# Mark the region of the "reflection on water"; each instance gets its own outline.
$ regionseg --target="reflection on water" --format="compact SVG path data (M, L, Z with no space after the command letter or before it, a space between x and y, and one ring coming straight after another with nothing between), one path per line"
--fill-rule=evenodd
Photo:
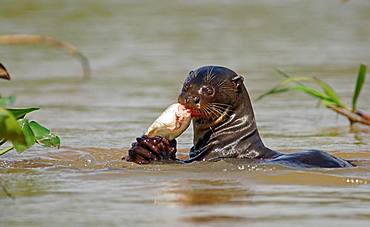
M169 202L180 204L187 206L210 205L226 204L235 205L243 202L247 198L249 194L247 190L242 188L241 185L234 185L238 182L231 182L219 180L190 180L176 182L172 187L164 192L164 196L169 199L168 203ZM173 197L173 199L169 198Z
M301 221L308 222L314 217L330 221L343 221L342 214L346 214L350 220L356 220L359 224L368 221L367 209L359 209L355 207L368 207L370 200L368 192L370 179L368 174L370 170L369 161L355 168L339 169L294 169L273 165L260 165L244 160L232 160L184 165L174 164L157 164L141 166L121 161L121 157L126 154L124 149L94 148L77 148L63 147L60 151L48 153L36 158L1 159L0 164L0 174L3 191L0 190L0 198L5 207L2 215L8 223L24 224L30 220L35 220L31 214L37 200L37 209L50 215L38 217L36 223L45 223L52 218L58 224L66 223L63 218L73 216L69 211L84 210L85 224L98 219L100 224L116 225L123 221L129 225L140 223L147 224L152 220L169 225L179 222L191 224L198 223L244 223L255 224L268 222L286 224L287 218L292 222ZM355 153L342 153L336 155L369 160L369 152ZM25 218L15 221L13 211L21 212ZM338 213L337 207L346 210Z
M8 197L15 200L20 197L24 197L41 196L46 194L50 188L48 185L44 184L44 182L36 177L31 177L33 171L25 170L19 170L14 171L10 169L8 172L7 170L5 175L1 170L1 177L0 197ZM16 180L13 176L17 176Z
M212 163L135 165L121 160L131 142L146 129L155 117L167 106L175 101L187 72L201 65L216 64L228 66L245 76L245 83L253 99L275 85L280 78L274 72L275 68L307 76L317 76L331 84L349 104L358 65L370 60L370 30L366 29L370 21L370 5L368 1L241 1L237 0L195 1L127 1L57 1L37 0L31 2L3 0L0 9L0 33L36 33L53 36L72 43L89 57L93 70L92 80L84 82L79 81L80 65L58 50L42 47L18 47L0 46L1 62L12 72L13 82L0 81L0 91L2 95L16 94L18 106L38 105L43 109L29 116L51 128L62 137L63 148L58 151L35 147L22 154L10 153L0 158L0 225L9 226L81 225L98 226L172 226L176 225L187 226L201 225L306 226L320 225L327 226L368 226L370 203L370 137L366 129L349 131L346 120L323 108L315 108L316 103L302 94L284 94L254 103L258 126L265 143L273 149L289 152L311 148L321 149L343 158L355 161L358 167L345 169L293 169L282 166L257 164L243 160L228 160ZM192 132L189 128L178 140L181 156L185 157L192 144ZM370 112L368 80L357 105L366 112Z
M193 216L185 217L180 219L181 221L195 223L206 223L210 222L225 223L240 222L248 220L247 218L238 216L226 215L207 215L201 216L197 215L196 217L195 215Z

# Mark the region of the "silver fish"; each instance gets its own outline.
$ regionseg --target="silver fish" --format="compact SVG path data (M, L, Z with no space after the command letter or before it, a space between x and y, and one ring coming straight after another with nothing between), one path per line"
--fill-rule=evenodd
M168 140L172 140L179 136L189 127L191 119L191 115L190 111L186 109L183 105L177 103L169 106L152 124L148 129L145 135L152 136L161 136L167 138Z

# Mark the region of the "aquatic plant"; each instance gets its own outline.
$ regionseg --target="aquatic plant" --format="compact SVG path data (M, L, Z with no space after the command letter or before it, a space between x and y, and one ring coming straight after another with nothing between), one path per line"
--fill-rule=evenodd
M346 117L349 121L351 125L354 123L360 123L366 125L370 125L370 114L365 113L357 109L357 101L358 99L365 81L367 66L361 63L358 73L355 87L354 92L352 98L352 106L350 107L344 103L331 86L325 82L315 77L291 76L281 70L277 70L277 72L287 79L281 82L270 90L259 96L256 100L257 101L267 96L290 91L297 91L305 93L318 100L319 100L322 105ZM311 86L307 85L307 83L318 85L319 89Z
M7 107L15 102L15 96L3 97L0 94L0 156L14 149L19 153L21 153L37 143L38 144L48 147L60 147L60 138L52 133L51 134L50 130L35 121L30 121L29 119L25 118L27 114L40 109L38 107L22 108L9 108ZM10 76L5 67L0 63L0 78L10 80ZM5 148L1 148L8 141L12 144Z

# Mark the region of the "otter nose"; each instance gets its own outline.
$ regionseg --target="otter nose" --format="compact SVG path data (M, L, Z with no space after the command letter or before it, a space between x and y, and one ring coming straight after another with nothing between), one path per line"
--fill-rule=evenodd
M188 95L180 95L178 99L178 102L185 105L194 105L199 104L200 100L200 98L196 96Z
M189 96L185 98L186 103L193 104L199 104L200 99L198 98L200 97L194 96Z

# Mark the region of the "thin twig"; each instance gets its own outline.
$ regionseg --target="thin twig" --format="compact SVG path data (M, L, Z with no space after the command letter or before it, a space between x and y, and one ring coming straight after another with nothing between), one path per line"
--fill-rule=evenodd
M360 123L365 125L369 125L370 127L370 120L367 119L357 114L343 108L332 105L328 106L326 106L330 109L331 109L339 114L343 115L344 116L349 120L351 124L354 123Z
M28 34L16 34L14 35L0 35L0 44L14 45L23 44L33 45L34 44L46 44L52 46L63 48L67 50L68 54L77 58L80 62L82 66L83 73L83 77L86 79L90 77L91 71L90 64L86 56L81 53L75 46L66 42L61 41L49 36L45 36Z
M9 80L11 79L9 74L5 67L1 62L0 64L0 78L3 79Z

